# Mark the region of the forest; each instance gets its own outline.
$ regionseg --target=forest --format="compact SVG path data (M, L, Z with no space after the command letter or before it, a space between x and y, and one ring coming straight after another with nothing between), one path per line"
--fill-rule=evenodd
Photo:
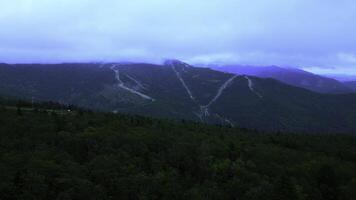
M244 129L218 125L209 125L195 122L155 119L131 115L124 115L83 110L79 108L52 103L32 103L8 101L1 100L0 109L0 200L54 199L58 200L125 199L222 199L257 200L261 199L284 200L356 200L356 135L278 133L267 133Z

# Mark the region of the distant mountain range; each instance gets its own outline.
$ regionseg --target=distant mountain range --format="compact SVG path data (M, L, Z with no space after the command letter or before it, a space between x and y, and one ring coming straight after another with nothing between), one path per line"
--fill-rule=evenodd
M351 75L339 74L323 74L324 77L328 77L339 81L342 82L356 81L356 75L352 75L351 73Z
M267 79L246 75L239 75L214 70L207 68L198 68L176 60L170 60L161 65L138 63L102 63L60 64L20 64L16 65L0 64L0 96L23 98L38 101L54 101L66 104L72 104L95 110L136 114L161 118L183 119L216 124L221 124L270 131L341 133L354 133L356 129L356 94L322 94L286 84L272 79Z
M227 66L211 66L212 68L217 70L222 71L243 75L243 74L248 75L255 76L263 78L272 78L291 85L322 93L340 94L345 93L350 93L354 91L341 82L334 79L318 75L302 70L294 68L284 68L276 66L250 66L230 65Z

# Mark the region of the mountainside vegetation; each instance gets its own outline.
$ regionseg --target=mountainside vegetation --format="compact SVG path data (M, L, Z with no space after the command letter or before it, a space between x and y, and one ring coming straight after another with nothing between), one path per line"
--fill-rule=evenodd
M265 133L250 130L218 125L208 125L194 122L162 120L130 115L117 115L109 113L94 112L54 103L33 103L6 101L2 100L0 108L0 200L37 199L86 199L227 199L251 200L255 199L312 200L356 200L356 137L351 135L335 135Z
M212 66L214 69L227 72L238 74L242 74L264 78L272 78L280 81L284 83L298 87L304 88L312 91L320 93L337 94L343 94L355 92L343 83L334 79L319 75L314 74L300 69L294 68L289 68L274 66L248 66L232 65L230 66Z
M347 81L349 82L344 82L345 85L351 89L356 92L356 81Z
M162 65L135 63L88 63L66 64L18 64L14 65L0 64L0 95L16 97L30 101L50 101L79 106L92 110L119 113L135 114L165 119L188 120L213 124L218 124L277 132L305 132L334 133L354 133L356 129L356 94L322 94L285 84L276 80L225 73L206 68L198 68L176 60L171 60Z

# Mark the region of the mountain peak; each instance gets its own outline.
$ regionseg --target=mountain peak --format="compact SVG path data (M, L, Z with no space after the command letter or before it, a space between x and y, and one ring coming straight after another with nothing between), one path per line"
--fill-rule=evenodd
M168 65L181 66L190 67L192 66L182 61L175 59L167 59L166 61L165 59L164 65Z

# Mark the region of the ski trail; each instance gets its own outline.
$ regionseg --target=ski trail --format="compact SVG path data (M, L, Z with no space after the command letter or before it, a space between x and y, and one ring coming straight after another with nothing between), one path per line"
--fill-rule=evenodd
M113 69L117 66L115 65L114 64L111 68L115 73L115 77L118 82L117 86L132 93L137 95L145 99L152 100L150 101L155 101L155 99L154 99L149 96L137 91L125 86L121 79L120 80L120 75L119 70L115 69Z
M208 116L210 115L209 111L209 107L220 97L223 92L232 82L237 76L238 75L235 75L233 76L226 81L225 82L218 90L217 94L214 97L207 105L200 105L200 115L203 116Z
M212 104L220 97L223 92L229 85L237 76L238 75L234 75L234 76L230 78L219 88L218 92L214 98L205 106L208 107Z
M251 92L252 92L257 96L260 98L263 98L263 96L256 91L255 90L253 86L254 86L253 82L248 76L244 76L245 78L248 82L248 86Z
M185 73L187 73L187 69L191 68L191 66L189 66L189 65L184 63L184 67L182 67L182 71Z
M142 84L142 83L137 80L129 75L127 74L125 74L125 76L136 83L137 85L138 86L142 89L146 89Z
M204 122L203 117L205 115L209 115L208 109L204 106L200 105L199 104L195 99L192 93L187 85L180 74L175 68L175 67L174 63L170 63L167 65L170 65L172 69L181 83L185 89L187 93L191 100L197 104L198 104L198 105L200 109L200 112L194 113L200 120L202 122ZM185 70L184 68L183 66L183 70ZM187 65L184 66L187 67Z
M192 94L192 93L181 76L180 74L175 68L174 64L171 64L171 66L177 77L180 81L187 92L190 98L194 101L195 101L195 99Z
M220 116L219 114L215 114L222 122L226 122L227 123L232 127L234 127L234 123L233 123L228 119Z
M226 119L224 120L232 126L230 127L235 127L234 123L229 120L230 119Z
M195 115L199 118L201 122L204 122L203 117L199 112L194 112Z
M210 116L209 107L221 96L223 92L231 83L237 76L238 75L235 75L230 78L222 85L221 85L213 99L206 105L200 105L193 96L191 91L183 79L181 75L176 69L174 64L173 63L169 63L170 67L171 66L177 77L180 81L188 94L191 100L193 100L193 102L197 103L200 109L200 112L194 113L200 120L202 122L204 122L203 116L204 117ZM224 118L223 121L227 122L228 123L233 127L235 125L229 120ZM185 64L185 65L182 69L184 73L185 71L185 67L187 68L191 67L189 65Z
M203 105L198 106L200 107L200 115L203 116L209 116L210 115L209 110L207 105L203 106Z

